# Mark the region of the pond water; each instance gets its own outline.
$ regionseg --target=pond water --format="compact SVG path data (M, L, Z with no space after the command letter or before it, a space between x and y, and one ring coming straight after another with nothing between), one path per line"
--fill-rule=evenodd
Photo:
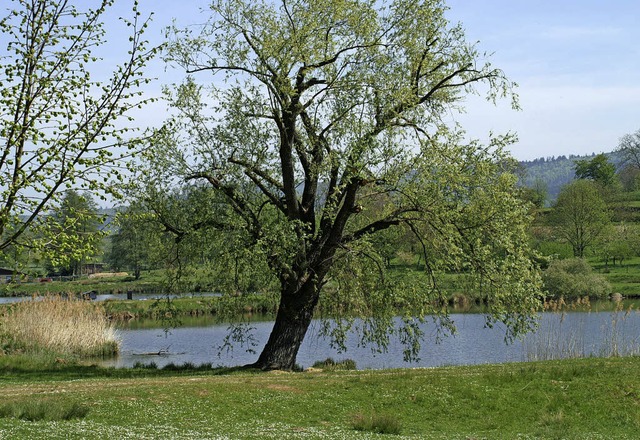
M504 344L504 327L485 328L483 314L452 314L457 330L456 335L443 338L436 344L436 325L428 321L422 327L426 337L421 349L418 362L406 363L403 359L403 348L397 339L392 339L386 352L378 353L367 347L359 346L356 335L350 334L347 341L347 352L341 353L331 347L329 341L319 336L320 322L313 322L298 354L297 363L305 369L315 362L330 357L336 360L348 358L354 360L359 369L403 368L514 362L581 356L640 354L640 315L639 311L615 312L597 312L544 313L540 315L540 325L537 331L511 344ZM195 364L210 363L214 366L236 366L254 362L267 339L273 325L272 321L250 322L254 353L247 350L247 346L235 346L232 350L220 349L229 333L229 324L218 324L209 322L193 323L167 332L157 328L124 328L119 331L122 342L120 356L100 363L106 366L129 367L137 363L154 363L160 367L170 363L178 365L188 362Z

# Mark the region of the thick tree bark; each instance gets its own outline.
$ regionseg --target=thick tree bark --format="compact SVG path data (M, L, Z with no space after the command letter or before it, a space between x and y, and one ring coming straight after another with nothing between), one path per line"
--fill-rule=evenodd
M257 362L246 366L250 368L257 368L265 370L290 370L294 369L297 354L313 317L314 311L319 299L320 289L317 281L308 281L300 286L283 284L280 303L273 329L267 342Z

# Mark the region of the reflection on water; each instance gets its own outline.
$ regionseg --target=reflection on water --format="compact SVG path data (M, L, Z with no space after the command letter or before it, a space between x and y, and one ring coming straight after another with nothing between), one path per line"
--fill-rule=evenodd
M351 333L347 340L348 352L340 353L330 347L329 341L319 336L320 322L313 322L298 355L298 364L306 369L316 361L331 357L335 359L349 358L355 360L359 369L422 367L514 362L580 355L584 356L616 354L610 352L614 346L619 354L637 353L640 346L640 312L594 312L542 313L538 331L510 345L504 343L504 328L497 324L492 330L484 326L484 317L479 314L452 314L457 330L456 335L447 337L435 344L436 330L434 323L427 322L422 326L426 339L421 349L419 362L407 363L403 361L402 345L393 338L386 353L373 352L371 348L359 346L357 337ZM121 353L118 358L103 362L104 365L122 367L133 366L136 362L147 363L153 362L160 367L170 363L178 365L187 362L195 364L210 363L216 366L236 366L254 362L267 339L273 325L272 321L250 322L254 345L247 347L236 346L231 349L220 349L229 331L229 325L210 322L173 329L167 332L157 328L143 329L124 328L119 331L122 339Z

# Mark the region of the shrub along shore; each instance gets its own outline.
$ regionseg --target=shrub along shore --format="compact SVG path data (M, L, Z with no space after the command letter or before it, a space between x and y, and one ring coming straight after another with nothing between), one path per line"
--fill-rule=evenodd
M168 282L167 273L162 270L144 271L141 278L137 280L125 274L100 274L91 278L85 277L70 281L63 281L45 278L49 282L39 282L39 279L33 279L29 282L15 283L0 285L0 296L30 296L35 294L42 295L49 293L79 294L89 291L93 291L99 294L124 294L129 292L151 296L160 296L169 291L191 292L196 293L218 291L215 280L197 272L178 281ZM609 287L602 293L605 297L616 292L626 297L640 297L640 256L626 260L626 264L606 264L595 258L585 259L584 268L579 274L585 279L593 276L609 283ZM462 296L472 303L481 300L469 292L469 287L463 276L452 274L445 274L441 280L440 287L449 293L451 299ZM395 263L390 267L388 276L408 282L422 280L425 275L424 268L415 265ZM576 292L573 296L584 296L589 286L585 286L582 292ZM571 299L571 292L564 292L565 299ZM578 273L573 267L568 273ZM550 290L555 286L549 286ZM168 289L169 284L172 288Z
M209 297L191 296L177 297L169 299L162 297L143 300L109 300L97 302L108 319L115 322L137 319L152 320L181 319L181 318L210 316L218 319L227 321L235 319L240 316L254 315L268 318L275 316L277 309L276 298L270 295L251 294L234 297ZM596 306L585 298L577 298L572 300L559 301L548 301L542 304L545 310L558 311L558 307L566 311L585 311L614 310L619 306L615 301L598 302ZM449 301L450 311L458 313L474 313L483 311L483 304L470 300L466 297L456 296ZM640 308L637 298L626 301L635 308ZM0 314L10 305L0 304Z

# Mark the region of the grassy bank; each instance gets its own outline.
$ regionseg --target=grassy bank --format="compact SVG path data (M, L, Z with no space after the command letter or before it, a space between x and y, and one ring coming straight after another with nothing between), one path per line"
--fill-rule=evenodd
M360 439L364 438L459 439L565 438L570 439L633 439L640 430L640 358L586 359L535 363L423 369L281 373L230 372L226 370L188 371L151 370L111 370L55 364L19 369L0 357L0 393L3 397L4 415L0 420L0 438L43 438L90 439L94 438L199 439ZM50 420L44 417L29 421L10 415L41 407L42 403L72 417ZM384 436L373 431L399 432L399 436Z

